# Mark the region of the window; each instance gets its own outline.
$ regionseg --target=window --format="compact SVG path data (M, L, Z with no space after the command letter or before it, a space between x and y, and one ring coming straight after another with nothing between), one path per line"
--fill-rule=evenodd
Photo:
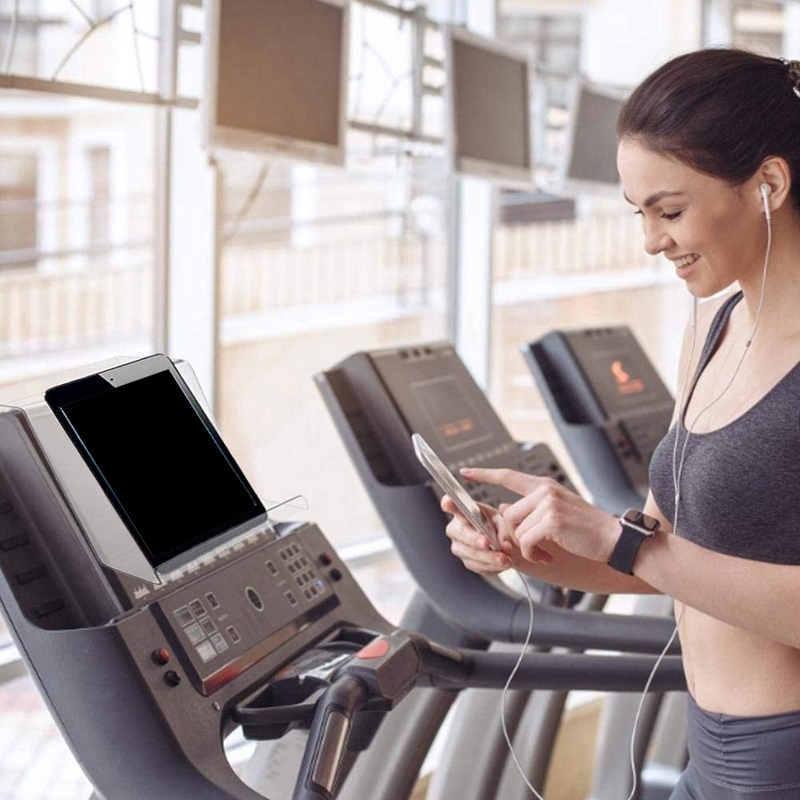
M0 268L27 267L35 265L38 242L37 229L37 195L38 183L37 170L38 162L36 154L25 153L4 152L0 150Z

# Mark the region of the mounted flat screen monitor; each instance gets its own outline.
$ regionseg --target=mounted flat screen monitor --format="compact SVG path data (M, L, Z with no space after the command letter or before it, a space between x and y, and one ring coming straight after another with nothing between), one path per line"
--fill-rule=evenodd
M204 131L207 147L242 151L271 153L294 159L340 165L344 163L345 151L349 50L349 0L209 0L206 12L206 28L203 37L205 52Z
M617 119L626 96L625 90L600 87L579 79L572 88L563 173L563 189L578 192L593 192L620 193L620 179L616 164L617 146L616 127Z
M267 517L265 508L172 362L165 356L158 354L51 388L45 394L46 401L151 565L164 574L264 523Z
M487 178L502 185L530 187L533 182L533 167L530 110L531 74L527 55L494 41L458 28L449 28L446 37L447 102L448 112L448 148L452 169L460 174Z

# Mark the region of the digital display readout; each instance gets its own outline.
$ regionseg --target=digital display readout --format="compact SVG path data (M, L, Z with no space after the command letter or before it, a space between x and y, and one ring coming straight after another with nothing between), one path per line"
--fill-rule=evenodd
M642 350L629 346L601 347L593 350L585 346L580 355L580 360L592 389L603 408L605 414L612 417L617 415L650 407L655 403L664 402L671 406L671 400Z
M439 444L448 452L490 438L491 434L479 418L478 411L452 374L438 378L414 383L411 388L416 399L423 411L430 427L436 435Z
M613 360L610 366L610 372L613 377L618 394L622 396L628 396L642 393L645 389L645 383L642 378L636 377L626 370L623 360Z

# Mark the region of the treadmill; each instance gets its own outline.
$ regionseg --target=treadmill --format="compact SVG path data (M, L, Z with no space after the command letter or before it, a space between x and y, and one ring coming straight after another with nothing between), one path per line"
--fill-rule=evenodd
M596 505L618 515L630 507L642 508L647 497L649 464L653 451L670 426L675 400L628 326L607 327L552 331L520 348L557 429ZM672 695L664 698L657 735L643 774L646 800L667 800L687 761L685 722L686 696ZM601 734L600 763L613 762L617 757L616 743L626 728L623 720L636 714L631 698L619 697L611 699ZM590 800L611 800L619 795L619 785L600 778L596 783ZM637 613L670 613L670 605L657 598L643 598L636 606Z
M669 428L675 401L628 326L609 327L550 332L538 340L523 345L521 349L549 412L595 504L615 514L623 513L629 507L641 508L648 493L648 468L652 453Z
M214 484L238 483L246 496L247 482L209 418L189 365L167 365L160 371L136 361L88 372L77 396L85 401L87 387L110 396L126 387L139 392L132 407L141 418L135 422L124 405L91 406L82 419L69 408L63 417L39 399L0 408L0 608L28 669L61 732L93 786L96 800L143 800L154 796L182 800L258 800L269 795L246 783L225 757L224 739L238 727L253 741L278 741L295 731L307 732L293 800L332 800L359 753L369 752L379 730L419 692L453 696L466 687L497 688L503 684L518 655L449 646L389 624L375 610L319 528L308 522L274 524L260 512L260 501L249 496L255 511L244 525L238 512L220 522L218 498L195 493L187 475L199 476L196 462L204 448L218 455ZM639 692L652 666L652 656L526 653L512 689L585 689ZM588 646L622 651L638 620L582 619L575 615L562 621L562 637ZM656 677L656 691L685 686L680 657L669 656ZM158 540L151 537L136 502L157 497ZM158 426L165 404L164 385L177 401L166 426ZM151 558L153 545L174 542L167 559ZM177 440L169 434L185 424L185 437ZM653 633L637 650L653 649ZM204 527L214 517L211 536ZM145 379L160 375L157 385Z
M456 475L460 466L508 467L533 474L549 476L574 490L568 477L548 446L516 443L448 341L354 353L315 379L351 458L400 555L419 586L429 613L425 625L435 616L472 638L472 645L523 641L528 627L528 602L496 579L488 579L466 571L450 551L450 543L443 532L447 518L438 506L438 493L414 455L410 434L418 431ZM571 620L621 625L626 631L620 650L660 652L675 627L669 620L652 615L640 618L600 614L604 598L586 597L554 587L538 586L539 599L534 617L532 643L541 648L560 647L582 649L596 646L569 633ZM444 798L457 782L459 797L482 800L493 797L503 777L516 786L502 795L523 797L529 792L514 770L504 766L507 755L506 744L498 735L490 745L454 740L444 759L447 788L440 788ZM532 729L534 735L519 750L529 756L525 772L543 779L566 695L546 699L540 694L538 698L517 697L508 712L512 730L518 727L521 738ZM516 496L500 487L462 482L475 499L496 506L502 502L513 502ZM648 697L640 726L640 742L648 742L656 721L659 702ZM629 768L620 759L606 767L606 783L630 785ZM474 700L473 720L497 714L497 699L484 694ZM525 717L540 720L534 729L517 724L530 701L532 709ZM466 720L464 737L484 735ZM404 624L426 633L427 629L404 619ZM463 750L473 753L468 766L463 763ZM585 604L581 611L570 610L578 602ZM645 752L641 747L637 757L640 764Z

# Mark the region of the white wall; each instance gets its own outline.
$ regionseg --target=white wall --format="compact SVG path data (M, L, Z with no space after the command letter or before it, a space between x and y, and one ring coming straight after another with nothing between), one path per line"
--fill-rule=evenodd
M794 60L800 58L800 1L796 0L792 0L786 3L785 9L784 44L783 51L786 58Z

